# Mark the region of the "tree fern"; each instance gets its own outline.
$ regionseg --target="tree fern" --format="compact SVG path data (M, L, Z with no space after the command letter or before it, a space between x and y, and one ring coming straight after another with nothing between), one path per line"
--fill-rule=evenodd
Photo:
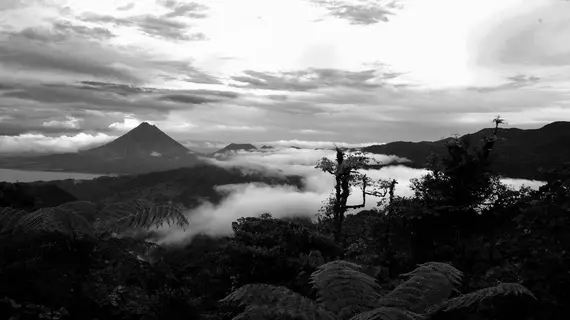
M14 229L21 217L22 217L28 213L23 210L18 209L9 207L0 207L0 233L8 232Z
M499 285L482 289L450 299L442 303L435 307L431 308L430 313L451 311L453 310L478 306L486 300L500 296L512 295L523 296L529 296L536 300L536 298L533 293L522 285L515 283L501 283Z
M400 275L404 277L417 275L424 274L430 274L434 272L440 273L444 275L450 282L454 286L459 286L461 283L463 277L463 273L461 271L446 263L438 262L426 262L428 263L419 264L417 268L410 272Z
M392 307L381 307L370 311L364 312L355 316L350 319L353 320L423 320L427 318L426 316L417 314L409 311L396 308Z
M97 207L93 202L87 201L72 201L59 205L58 208L62 210L67 212L76 214L81 216L90 222L94 222L98 212Z
M246 308L232 320L251 319L273 319L380 320L426 320L439 311L446 311L471 306L493 297L506 294L529 295L534 297L530 291L518 284L502 284L447 300L461 281L462 273L447 263L431 262L419 265L415 270L403 275L410 278L384 297L378 293L379 287L373 278L361 272L361 267L353 263L345 261L333 261L319 267L311 276L311 282L317 293L317 301L315 302L286 288L263 284L247 284L220 301L226 304Z
M42 208L30 213L23 215L17 222L13 228L14 232L24 231L25 232L36 231L59 232L67 235L71 237L93 236L91 224L84 218L77 214L70 212L68 212L58 207L52 207L50 208Z
M172 225L177 225L184 227L189 223L181 210L176 207L168 205L156 205L149 201L141 199L130 200L130 201L115 203L104 208L100 211L95 223L97 229L106 231L119 232L130 229L148 229L152 227L158 227L165 224Z
M425 312L428 307L439 304L447 299L451 295L453 287L447 278L441 273L433 272L435 273L425 273L414 275L408 280L397 287L391 292L381 299L380 304L381 307L392 307L420 314Z
M337 260L325 264L319 267L310 277L312 286L317 290L317 302L325 308L337 315L342 319L347 319L354 315L364 311L371 310L378 306L378 301L380 298L380 287L372 277L360 272L361 267L353 263L341 260Z
M246 307L244 311L239 315L232 320L245 319L311 319L331 320L335 319L332 313L318 305L313 301L287 288L264 284L248 284L238 289L219 302L236 307Z

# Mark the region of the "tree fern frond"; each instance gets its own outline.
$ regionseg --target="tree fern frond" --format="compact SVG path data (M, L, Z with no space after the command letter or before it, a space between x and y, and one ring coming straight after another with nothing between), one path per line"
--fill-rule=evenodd
M383 307L359 314L351 318L350 320L423 320L427 317L409 311L396 308L388 307Z
M486 300L492 298L499 296L514 295L522 296L525 295L536 299L533 293L525 287L517 283L501 283L500 285L482 289L450 299L430 309L430 313L441 311L445 312L458 309L471 307L475 305L479 305Z
M27 214L20 218L13 231L38 231L59 232L69 236L76 237L85 235L92 236L92 228L90 223L84 218L76 214L68 212L57 207L52 207L48 208L42 208Z
M15 208L7 207L0 207L0 232L5 232L13 230L21 218L29 212Z
M96 221L96 227L100 230L120 232L129 229L148 229L154 226L158 228L164 224L173 225L178 225L185 228L189 223L181 210L173 206L165 205L156 205L149 201L142 199L129 200L131 201L115 203L102 209Z
M377 283L375 279L359 271L361 266L346 261L338 260L321 265L310 277L310 282L317 291L317 303L327 310L337 315L341 319L347 319L358 313L374 309L378 306L378 301L381 297L380 292L381 288Z
M94 222L95 219L98 212L97 207L93 202L87 201L72 201L59 205L58 208L67 212L73 213L81 216L90 222Z
M245 310L231 320L264 320L268 319L275 320L337 320L332 314L324 312L318 313L306 313L295 308L287 310L279 307L265 306L253 305L245 308Z
M401 276L405 277L428 273L437 272L442 274L447 277L453 286L459 286L461 283L463 277L463 273L459 270L449 264L440 262L426 262L428 263L419 264L417 268L412 271L408 273L402 274Z
M408 280L397 287L391 292L381 299L379 303L381 307L391 307L409 311L415 313L421 314L434 305L438 305L449 298L453 291L453 285L445 275L436 271L428 272L424 270L422 273L417 273Z
M335 318L328 311L315 304L315 302L287 288L264 284L249 284L241 287L224 298L219 302L227 305L240 307L246 306L245 311L234 319L267 319L259 316L271 316L272 320L276 315L278 319L329 319L333 320Z

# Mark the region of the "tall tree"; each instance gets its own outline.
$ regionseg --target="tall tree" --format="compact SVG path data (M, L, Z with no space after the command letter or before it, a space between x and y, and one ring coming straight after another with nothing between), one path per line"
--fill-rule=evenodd
M385 196L393 183L389 181L380 180L375 182L360 171L365 168L373 161L360 152L348 154L340 148L336 146L336 159L333 161L325 157L318 161L316 168L335 176L335 182L334 193L325 206L324 210L326 216L332 220L333 224L333 232L334 238L337 243L343 243L342 234L342 230L346 212L351 209L363 208L366 204L366 195L381 197ZM348 205L347 203L353 186L359 187L362 191L362 203L354 205Z

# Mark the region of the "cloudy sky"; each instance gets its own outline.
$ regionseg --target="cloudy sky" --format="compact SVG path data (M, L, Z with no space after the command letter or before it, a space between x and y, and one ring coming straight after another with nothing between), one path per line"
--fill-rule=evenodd
M432 140L457 133L462 134L489 126L493 117L499 114L508 120L510 126L536 128L552 121L570 119L570 18L570 1L557 0L202 0L0 0L0 146L37 145L71 149L108 140L125 132L142 121L152 122L177 139L231 142L246 142L287 140L362 143L401 140Z

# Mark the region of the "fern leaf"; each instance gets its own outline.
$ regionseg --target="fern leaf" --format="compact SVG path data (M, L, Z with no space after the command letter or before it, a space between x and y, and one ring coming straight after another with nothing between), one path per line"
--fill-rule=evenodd
M23 210L18 209L9 207L0 207L0 232L7 232L13 230L16 226L18 222L23 216L27 214L27 212Z
M285 310L281 308L266 306L253 305L245 308L245 310L231 320L264 320L268 319L277 320L337 320L331 313L321 313L317 314L313 313L304 313L298 310L293 309L291 310Z
M460 285L463 277L463 273L449 264L440 262L426 262L428 263L419 264L417 268L409 273L403 274L400 276L407 277L413 276L415 275L428 273L437 272L442 274L448 278L452 285L456 286Z
M351 318L350 320L423 320L427 317L412 312L396 308L388 307L383 307L359 314Z
M346 261L338 260L321 265L310 277L310 282L317 291L317 303L327 310L337 315L341 319L348 319L356 314L377 308L381 296L379 292L381 289L374 278L359 271L361 266Z
M164 224L173 225L178 225L185 228L189 223L183 213L177 207L166 205L156 205L149 201L141 199L136 199L128 201L112 204L104 208L101 211L96 221L96 227L100 230L119 232L130 229L148 229L154 226L158 228Z
M334 316L311 300L287 288L264 284L249 284L239 288L219 302L227 305L241 307L246 306L246 310L234 319L266 319L267 317L281 319L314 319L333 320Z
M536 299L533 293L525 287L517 283L501 283L500 285L482 289L450 299L435 307L430 310L430 314L439 311L445 312L458 309L478 306L486 300L499 296L513 295L522 296L529 296Z
M81 216L90 222L94 222L97 214L97 206L93 202L87 201L72 201L59 205L58 208L67 212L76 214Z
M421 314L427 311L430 307L438 305L447 300L454 290L454 283L458 283L461 273L456 269L449 265L441 263L429 263L421 265L411 272L404 275L411 276L411 278L397 287L379 302L380 306L397 308L415 313Z
M74 213L68 212L58 207L51 207L49 208L42 208L31 213L29 213L20 218L14 229L14 231L18 230L30 232L36 231L59 232L74 237L78 237L86 235L92 236L92 231L91 224L84 218Z

